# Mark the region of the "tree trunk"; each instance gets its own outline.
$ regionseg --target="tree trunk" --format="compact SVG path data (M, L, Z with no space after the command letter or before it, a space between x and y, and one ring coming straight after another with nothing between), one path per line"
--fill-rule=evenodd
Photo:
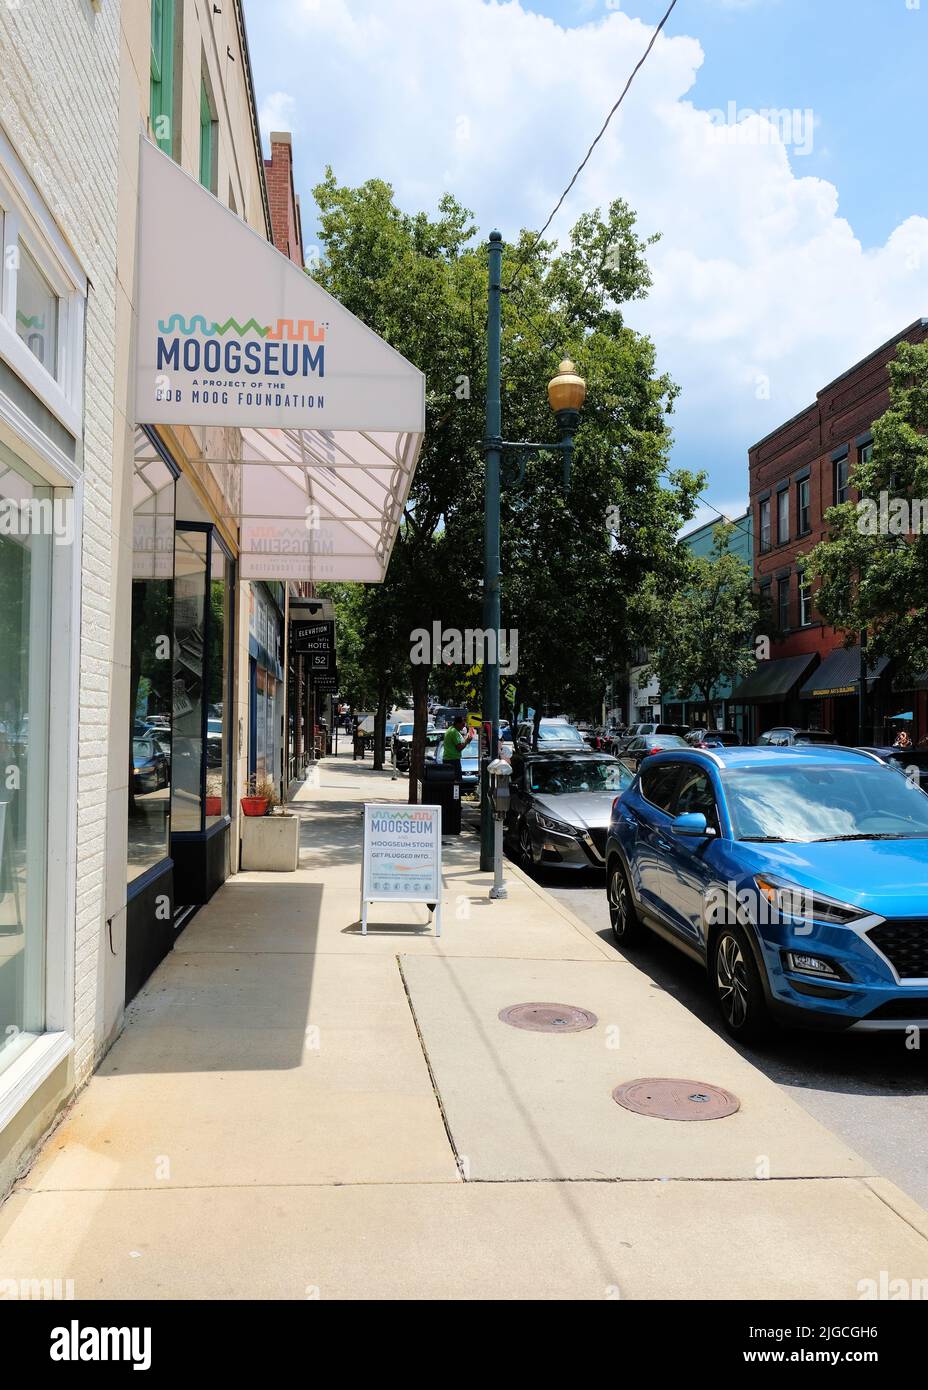
M378 690L378 698L374 729L373 770L382 770L384 765L385 731L387 712L388 695L386 687L382 685Z
M430 667L422 664L411 667L414 724L410 758L408 802L412 804L418 803L420 799L420 789L423 776L426 732L428 720L428 690Z

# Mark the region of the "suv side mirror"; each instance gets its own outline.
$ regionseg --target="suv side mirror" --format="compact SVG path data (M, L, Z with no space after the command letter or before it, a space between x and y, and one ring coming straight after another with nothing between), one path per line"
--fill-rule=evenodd
M705 814L699 812L680 814L674 818L671 824L671 829L674 834L689 838L710 838L715 836L715 830L709 827Z

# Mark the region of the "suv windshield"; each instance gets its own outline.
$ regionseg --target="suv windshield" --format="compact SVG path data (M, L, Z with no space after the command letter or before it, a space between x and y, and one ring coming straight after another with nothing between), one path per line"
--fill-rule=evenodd
M854 840L928 838L928 797L889 768L873 765L827 767L818 766L729 769L721 773L736 840L809 842L829 840Z
M531 792L547 795L568 794L582 792L619 792L631 783L631 775L620 764L610 761L603 761L566 759L562 760L531 763L528 768L528 781Z

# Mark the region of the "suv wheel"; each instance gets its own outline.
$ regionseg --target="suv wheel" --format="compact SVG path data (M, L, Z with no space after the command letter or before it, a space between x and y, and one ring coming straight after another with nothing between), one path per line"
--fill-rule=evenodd
M615 857L608 868L607 894L611 927L616 943L624 946L633 944L640 937L642 929L632 898L627 876L619 860Z
M726 926L720 931L713 944L710 977L714 995L726 1032L737 1040L750 1043L762 1040L770 1032L770 1020L760 976L751 947L742 928L735 926Z

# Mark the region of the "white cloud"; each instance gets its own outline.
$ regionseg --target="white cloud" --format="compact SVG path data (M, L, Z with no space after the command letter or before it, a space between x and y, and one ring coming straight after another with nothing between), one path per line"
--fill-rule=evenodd
M747 491L747 447L814 398L816 390L928 309L928 218L910 217L880 247L864 248L840 212L838 190L828 181L802 175L803 159L791 155L772 127L751 116L757 142L720 143L712 119L689 96L704 56L693 37L662 35L552 228L562 236L578 213L621 194L637 212L641 233L663 233L651 256L656 284L648 300L629 309L629 320L654 335L661 367L671 371L684 390L676 412L676 466L694 462L712 467L711 496L729 511ZM330 161L341 180L387 177L405 207L432 206L447 188L475 210L484 233L498 223L507 234L543 222L647 44L652 29L614 8L568 31L517 4L469 0L303 0L303 8L262 2L258 21L280 34L273 79L284 87L262 103L262 127L276 121L303 132L294 152L307 180Z
M299 131L300 124L296 99L285 91L275 91L267 95L260 105L258 114L261 133L266 141L272 131Z

